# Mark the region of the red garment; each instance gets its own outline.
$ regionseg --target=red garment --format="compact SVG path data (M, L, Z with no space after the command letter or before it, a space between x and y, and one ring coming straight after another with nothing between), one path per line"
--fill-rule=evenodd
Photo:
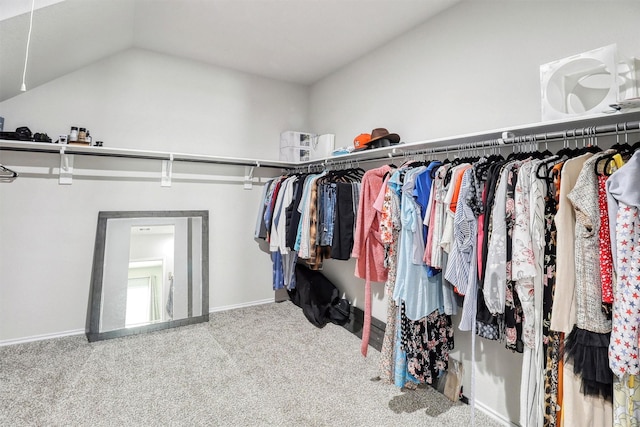
M274 210L277 198L281 185L285 178L281 177L275 185L270 202L270 206L268 208L272 213ZM266 242L270 242L271 224L272 223L270 223L266 225Z
M472 167L471 165L466 165L461 167L455 171L456 175L451 178L456 180L450 184L454 186L453 188L453 192L451 201L449 205L449 210L454 213L456 212L458 199L461 188L462 181L464 173L466 170Z
M612 284L612 274L613 268L608 208L606 190L606 182L608 176L598 175L598 196L600 220L599 239L599 248L602 282L602 302L612 304L614 299Z
M374 208L374 204L383 184L384 175L392 168L387 165L369 171L363 174L359 200L352 257L356 258L355 276L365 280L365 303L363 333L361 351L363 355L367 355L370 332L371 314L371 282L386 282L388 271L384 265L385 250L381 239L379 223L381 214Z
M485 185L483 188L482 197L482 206L485 208L479 216L478 219L477 242L477 248L482 248L483 246L485 237L484 222L488 192L488 187ZM482 250L477 250L477 276L479 280L483 277L483 255Z

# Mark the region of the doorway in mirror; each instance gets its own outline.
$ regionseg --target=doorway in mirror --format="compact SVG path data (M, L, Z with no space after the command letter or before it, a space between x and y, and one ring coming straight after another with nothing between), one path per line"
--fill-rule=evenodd
M208 320L208 211L108 211L99 213L92 276L92 283L86 330L89 341L93 341L179 326Z

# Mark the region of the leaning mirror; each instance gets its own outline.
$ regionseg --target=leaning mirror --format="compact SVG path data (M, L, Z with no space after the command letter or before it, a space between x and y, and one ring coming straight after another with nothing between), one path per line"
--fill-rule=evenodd
M89 341L101 340L208 321L209 317L208 272L208 211L108 211L99 213L98 218L86 334Z

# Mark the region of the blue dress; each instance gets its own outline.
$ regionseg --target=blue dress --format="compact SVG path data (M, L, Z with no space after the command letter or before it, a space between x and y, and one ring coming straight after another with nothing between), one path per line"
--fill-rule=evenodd
M440 274L430 277L428 267L422 262L418 263L414 262L414 253L417 247L421 247L424 252L423 224L420 207L413 196L413 191L415 187L416 176L426 170L424 166L408 170L405 174L404 181L402 185L401 208L401 221L402 227L400 235L400 242L398 248L398 271L393 296L398 306L405 304L405 315L411 320L418 320L427 316L436 310L443 312L444 308Z

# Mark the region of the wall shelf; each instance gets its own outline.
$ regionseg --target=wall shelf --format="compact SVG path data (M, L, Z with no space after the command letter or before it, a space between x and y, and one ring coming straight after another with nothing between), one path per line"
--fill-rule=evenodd
M271 160L235 157L228 157L199 154L103 147L82 146L20 141L0 140L0 151L53 153L68 156L73 155L158 160L165 162L186 162L241 166L245 166L245 176L252 177L254 168L299 169L307 167L364 161L373 161L397 157L416 152L440 152L465 148L495 146L499 140L502 145L516 144L524 142L542 142L567 138L571 139L598 135L640 130L640 111L636 110L628 112L620 112L590 116L581 116L574 119L527 124L407 143L403 143L389 147L373 149L299 163ZM509 133L508 138L503 138L505 131Z
M174 153L170 152L106 147L83 146L21 141L0 140L0 151L33 152L74 155L138 159L161 160L202 163L283 169L291 167L292 163L279 161L247 158L216 156L200 154L182 153Z
M323 159L298 163L296 167L305 167L322 163L326 164L381 160L388 158L400 157L408 153L423 152L437 152L454 151L458 149L494 146L499 145L503 146L529 142L539 142L559 140L566 138L571 140L596 135L615 134L617 125L620 134L626 131L640 131L640 110L636 109L632 111L576 117L575 119L532 123L496 129L413 142L399 144L387 147L366 150ZM505 139L501 138L505 132L514 135Z

